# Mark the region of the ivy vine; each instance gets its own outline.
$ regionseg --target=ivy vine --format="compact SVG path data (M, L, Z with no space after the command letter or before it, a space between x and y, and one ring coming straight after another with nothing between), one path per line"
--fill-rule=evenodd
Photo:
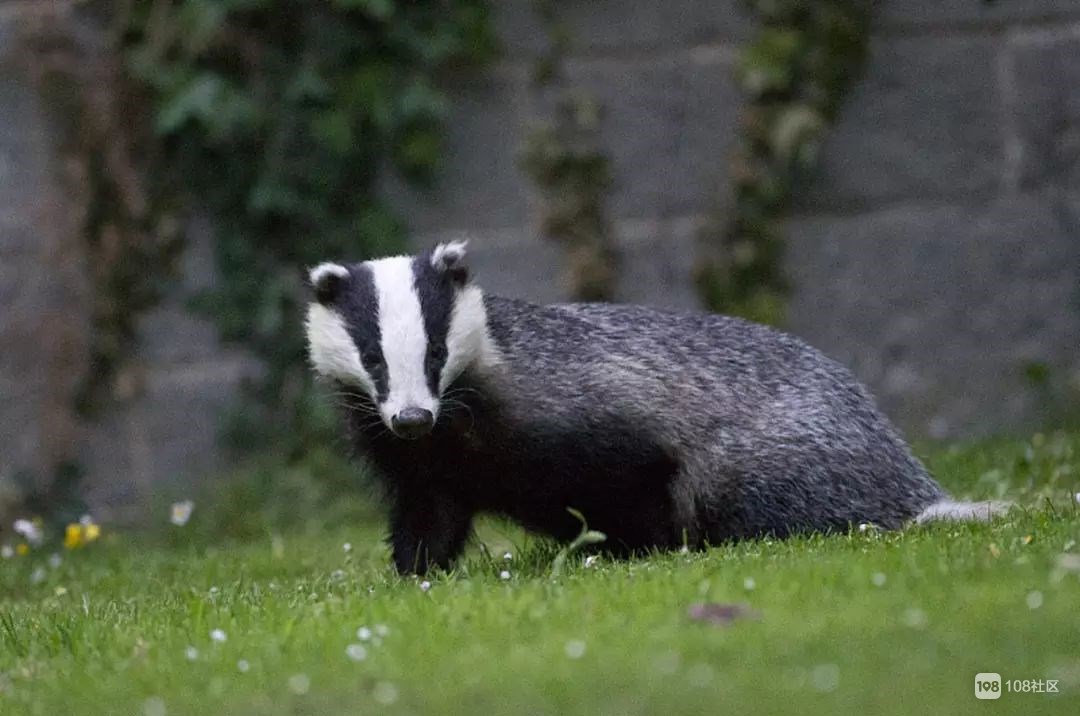
M541 191L543 205L541 227L547 237L559 243L567 254L567 282L573 299L585 301L611 300L615 294L617 259L610 223L606 215L605 203L612 181L609 159L598 147L598 133L603 110L594 98L580 89L566 86L562 62L570 44L570 34L558 17L556 0L539 0L534 7L545 28L549 42L548 52L538 61L534 74L534 85L540 92L551 92L555 99L553 116L531 128L525 138L521 161L524 170Z
M182 244L175 200L168 188L173 179L158 161L160 154L147 129L134 119L145 109L144 98L125 77L115 52L88 41L70 22L31 22L19 36L29 75L41 97L52 134L58 178L67 200L89 281L90 319L88 360L75 391L75 411L83 417L92 417L116 398L131 395L137 382L127 370L139 313L158 302L171 278Z
M240 448L261 445L271 438L302 437L324 425L327 416L312 399L300 327L304 297L302 268L329 258L359 259L402 249L405 237L402 223L378 197L379 174L391 166L413 183L430 183L439 160L448 101L438 87L439 74L457 65L483 63L496 48L486 0L128 0L116 4L118 39L129 73L148 89L154 109L154 129L180 185L213 220L220 286L198 299L195 308L215 318L224 338L246 345L264 360L265 375L230 421L230 436Z
M702 232L702 246L695 277L704 305L710 309L773 324L782 323L784 300L789 288L783 269L783 221L795 190L817 164L821 143L866 59L872 0L745 0L746 7L761 21L759 33L742 51L737 74L739 83L748 97L733 165L734 198L729 217L713 216Z

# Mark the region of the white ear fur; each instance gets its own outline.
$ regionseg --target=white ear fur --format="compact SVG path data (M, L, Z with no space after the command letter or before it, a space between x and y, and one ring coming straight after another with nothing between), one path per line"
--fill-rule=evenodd
M466 257L468 240L456 240L437 245L433 251L431 257L431 264L434 269L441 271L447 271L462 268Z
M318 288L320 284L324 282L328 276L335 276L342 279L349 276L348 269L339 264L328 262L324 262L309 270L309 276L312 286Z
M321 303L331 302L335 297L341 282L348 278L350 274L347 268L339 264L329 262L325 262L309 270L309 278L317 299Z

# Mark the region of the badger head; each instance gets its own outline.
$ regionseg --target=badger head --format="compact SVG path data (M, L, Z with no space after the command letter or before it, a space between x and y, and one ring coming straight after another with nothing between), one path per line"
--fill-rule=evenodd
M309 271L315 299L308 307L307 327L310 357L316 372L368 396L385 425L398 437L417 440L431 432L439 416L443 397L450 385L468 368L496 360L488 330L481 290L470 283L465 262L466 242L448 242L418 256L400 256L352 264L323 263Z

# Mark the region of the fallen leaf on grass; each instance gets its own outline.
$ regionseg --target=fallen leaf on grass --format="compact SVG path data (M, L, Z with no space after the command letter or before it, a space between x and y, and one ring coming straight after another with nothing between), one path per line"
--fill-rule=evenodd
M708 623L719 626L725 626L741 619L759 620L762 614L745 603L724 604L718 603L698 603L690 606L688 612L690 619Z

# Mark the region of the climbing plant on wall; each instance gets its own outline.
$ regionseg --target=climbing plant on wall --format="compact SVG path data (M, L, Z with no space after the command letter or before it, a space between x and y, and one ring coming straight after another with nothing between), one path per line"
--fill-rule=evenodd
M64 214L53 219L69 228L87 277L90 320L87 365L79 373L74 406L81 417L93 417L114 398L131 394L137 381L128 370L139 313L157 302L168 284L181 244L174 193L168 189L175 179L159 161L161 154L146 126L136 119L145 108L139 92L126 80L116 54L89 40L68 17L38 18L21 26L18 39L28 76L36 88L47 117L54 154L54 166L65 203Z
M610 223L605 212L606 197L611 185L610 161L597 145L602 108L590 94L568 84L561 65L570 42L569 29L559 20L557 0L538 0L533 7L544 25L548 39L548 52L537 61L532 84L538 93L552 100L552 116L530 128L525 139L522 160L523 168L539 189L542 206L541 228L546 236L561 245L566 255L566 283L572 296L583 301L612 300L615 289L617 260Z
M404 235L400 220L376 196L380 172L391 166L410 182L430 183L439 160L447 100L438 87L438 74L458 64L484 62L496 49L486 0L130 0L116 3L114 20L129 73L150 90L154 127L185 193L213 220L220 285L196 306L216 319L224 337L253 349L264 361L265 373L233 423L232 437L244 444L256 444L271 434L296 435L313 426L318 413L310 397L302 334L303 268L326 258L358 259L402 248Z
M732 169L734 190L732 201L723 201L702 233L702 249L695 278L703 301L708 308L774 324L783 320L783 301L788 288L782 267L783 247L783 221L794 193L816 166L821 143L864 63L873 0L744 0L747 7L760 22L758 34L742 49L737 78L747 98Z

